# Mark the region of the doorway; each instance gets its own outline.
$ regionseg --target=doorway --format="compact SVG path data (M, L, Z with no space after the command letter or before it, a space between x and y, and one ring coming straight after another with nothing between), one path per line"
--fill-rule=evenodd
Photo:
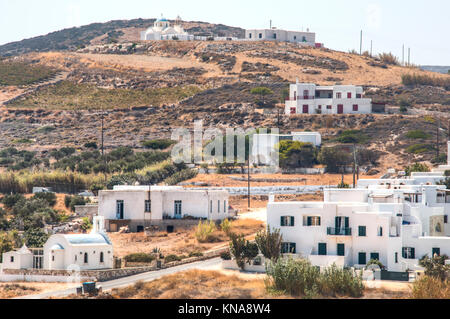
M328 255L327 254L327 244L325 243L319 243L318 246L318 254L322 256Z
M182 201L175 201L174 204L174 214L176 219L181 219L182 215Z
M344 108L342 104L339 104L338 106L337 104L337 108L338 114L343 114L344 112Z
M345 244L340 243L338 244L337 245L337 255L340 256L345 256Z

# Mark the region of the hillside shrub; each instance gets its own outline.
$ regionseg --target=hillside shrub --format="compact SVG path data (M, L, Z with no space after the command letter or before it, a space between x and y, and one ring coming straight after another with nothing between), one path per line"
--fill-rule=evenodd
M228 251L224 252L223 251L220 255L221 259L224 260L231 260L232 258L231 253Z
M255 257L257 257L259 251L256 243L252 243L245 239L244 235L238 235L233 233L229 235L231 240L230 245L230 253L234 258L237 264L240 269L245 270L245 265L250 263Z
M437 278L429 276L422 276L417 280L413 283L412 292L412 298L417 299L450 299L450 280L443 281Z
M408 153L419 154L426 153L434 150L434 146L430 144L418 143L420 144L413 144L406 148L406 150Z
M164 180L164 183L168 185L177 185L177 184L190 179L194 178L198 175L198 171L194 169L185 169L183 170L178 172L169 177Z
M275 229L271 230L269 225L266 229L258 232L255 239L257 245L259 249L265 258L269 260L277 261L281 254L282 236L279 229Z
M422 163L415 163L413 164L408 166L403 170L405 171L407 176L410 176L412 172L430 172L430 169L426 164Z
M399 65L399 62L397 57L391 53L381 53L378 55L378 59L383 63L393 65Z
M57 198L55 193L46 192L42 192L40 193L36 193L33 197L37 199L42 199L46 201L50 207L54 207L55 206L57 202Z
M212 235L217 229L215 222L211 220L209 221L199 221L199 223L197 227L195 232L195 236L198 242L201 243L206 243L211 242L216 238Z
M436 77L427 75L411 74L403 74L402 77L402 84L406 86L413 86L424 85L438 87L442 87L449 91L450 87L450 77Z
M351 164L353 159L352 154L341 149L334 147L323 147L319 153L318 157L319 163L326 165L327 172L332 173L337 173L341 172L343 166Z
M155 261L155 256L151 254L141 253L135 253L125 256L124 259L128 262L134 262L151 263L154 259Z
M313 144L309 143L304 143L297 141L281 141L278 146L279 146L279 157L280 167L287 169L291 168L306 167L312 167L315 163L317 159L317 151Z
M164 150L173 145L177 143L176 141L168 139L161 139L157 140L147 140L142 142L142 145L146 148L152 149L155 150Z
M407 138L414 139L427 139L431 137L431 135L426 133L422 130L411 130L413 131L409 131L406 135Z
M166 262L164 263L169 263L179 261L183 260L182 259L180 256L173 254L166 256L164 260Z

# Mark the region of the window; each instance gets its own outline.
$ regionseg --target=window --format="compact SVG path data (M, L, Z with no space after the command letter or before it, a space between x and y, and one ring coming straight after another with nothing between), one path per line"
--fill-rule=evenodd
M259 33L259 37L261 40L262 36L262 33Z
M55 257L56 256L52 255L52 261L55 261Z
M394 262L397 263L398 263L398 254L399 253L395 252L394 257Z
M383 229L380 225L380 227L378 227L378 230L377 235L380 237L384 236L383 235Z
M100 254L100 263L103 263L104 261L104 254L102 251Z
M177 218L181 218L182 212L182 201L177 200L179 201L174 201L174 209L175 217Z
M281 216L281 220L280 225L282 226L293 227L295 223L295 220L293 216Z
M304 35L302 39L303 42L307 42L306 37Z
M448 215L444 215L444 223L447 224L448 222Z
M226 207L227 207L226 203L227 203L226 199L224 202L224 213L228 212L227 211Z
M294 36L294 40L297 40L297 36Z
M324 256L327 255L327 244L325 243L319 243L318 246L318 255Z
M273 35L273 39L277 39L277 34L275 32Z
M358 255L358 264L361 265L366 265L367 263L366 257L366 253L364 252L360 252Z
M281 248L281 252L284 254L295 254L296 252L296 243L282 243Z
M440 256L440 248L432 248L432 257L433 259L435 255Z
M356 98L362 98L362 95L360 94L356 94Z
M350 99L352 98L352 93L350 92L347 93L347 98Z
M343 93L340 92L336 93L336 97L337 99L341 99L342 98L342 94Z
M379 253L371 253L370 255L370 259L373 260L379 260Z
M11 256L10 258L10 262L13 263L14 263L14 256Z
M309 90L304 90L303 95L305 99L308 99L309 95Z
M84 263L87 264L88 262L88 253L84 253Z
M331 105L327 105L327 109L332 109L332 106Z
M214 201L210 200L210 213L214 212L213 211L213 202Z
M77 255L75 255L74 260L76 263L77 261Z
M345 244L339 243L337 245L337 252L338 256L345 256Z
M366 235L366 226L359 226L358 229L358 235L361 237L365 237Z
M359 110L359 106L356 104L354 104L353 107L353 111L358 111Z
M402 257L406 259L415 259L415 248L411 247L403 247L402 250Z
M151 200L145 200L145 212L151 212Z
M322 105L319 105L318 108L319 109L321 110L322 109Z
M249 33L249 37L251 40L252 36L252 33Z
M304 226L320 226L321 224L321 217L319 216L304 216L303 223Z
M218 213L220 213L220 200L218 200Z
M116 203L116 218L120 220L124 219L124 201L122 200L117 200Z
M442 231L441 224L439 223L437 223L435 229L436 232L441 232Z

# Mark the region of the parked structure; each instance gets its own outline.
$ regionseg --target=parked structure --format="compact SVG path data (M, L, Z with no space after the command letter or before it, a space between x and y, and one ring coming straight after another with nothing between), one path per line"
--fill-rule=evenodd
M306 143L310 143L317 147L321 145L321 134L317 132L293 132L290 134L257 134L253 135L252 155L255 162L260 165L269 165L273 164L273 156L278 156L278 151L275 146L281 141L286 140L293 141L297 141Z
M245 35L245 40L256 41L272 41L289 42L302 44L310 46L315 46L316 34L312 32L306 31L308 32L294 31L290 31L278 29L273 27L269 29L252 29L246 30Z
M164 224L163 220L185 220L189 219L194 220L202 219L215 220L222 220L229 217L229 195L227 191L213 190L191 190L176 186L115 186L113 190L99 191L99 205L98 214L106 219L106 229L113 232L118 231L120 227L127 226L134 232L139 232L144 231L145 227Z
M363 267L372 259L378 259L390 271L420 270L419 259L426 255L431 256L445 254L450 256L450 224L448 220L450 213L450 191L443 186L435 183L446 178L436 172L431 172L428 177L423 173L406 178L383 180L359 180L357 189L324 189L324 202L274 202L272 197L268 205L267 212L268 225L280 229L283 237L283 252L300 255L309 259L316 266L328 266L334 263L341 266ZM426 178L428 185L424 184Z
M20 250L3 253L3 258L2 269L34 269L57 270L92 270L109 269L113 268L113 247L104 229L104 219L100 217L94 217L93 229L90 234L60 234L51 236L42 248L34 249L29 249L24 245Z
M286 101L285 108L285 114L289 115L298 114L365 114L372 113L372 99L363 98L364 93L363 88L359 86L349 85L323 86L318 86L314 84L298 82L290 85L290 93L289 97Z
M180 18L177 19L177 23L172 27L167 19L163 18L159 18L161 19L156 20L153 27L148 28L146 31L141 31L141 40L185 40L183 41L190 40L194 40L194 36L189 34L184 30L180 24Z

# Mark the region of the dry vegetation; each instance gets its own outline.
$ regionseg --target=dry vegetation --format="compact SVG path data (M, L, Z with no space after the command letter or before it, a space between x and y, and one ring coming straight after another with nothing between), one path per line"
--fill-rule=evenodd
M179 229L174 233L159 232L149 236L144 233L134 233L128 234L110 233L109 236L114 246L114 254L120 258L132 253L151 253L154 247L160 249L165 256L172 254L179 255L187 255L193 252L203 252L228 245L228 236L218 228L213 234L214 242L204 243L199 243L195 237L195 226L190 229ZM232 221L231 231L247 236L251 236L255 234L260 230L264 228L263 222L250 219Z
M11 283L0 283L0 299L6 299L18 297L28 295L32 295L60 289L65 289L73 287L78 284L54 283L43 283L21 282L13 282Z

